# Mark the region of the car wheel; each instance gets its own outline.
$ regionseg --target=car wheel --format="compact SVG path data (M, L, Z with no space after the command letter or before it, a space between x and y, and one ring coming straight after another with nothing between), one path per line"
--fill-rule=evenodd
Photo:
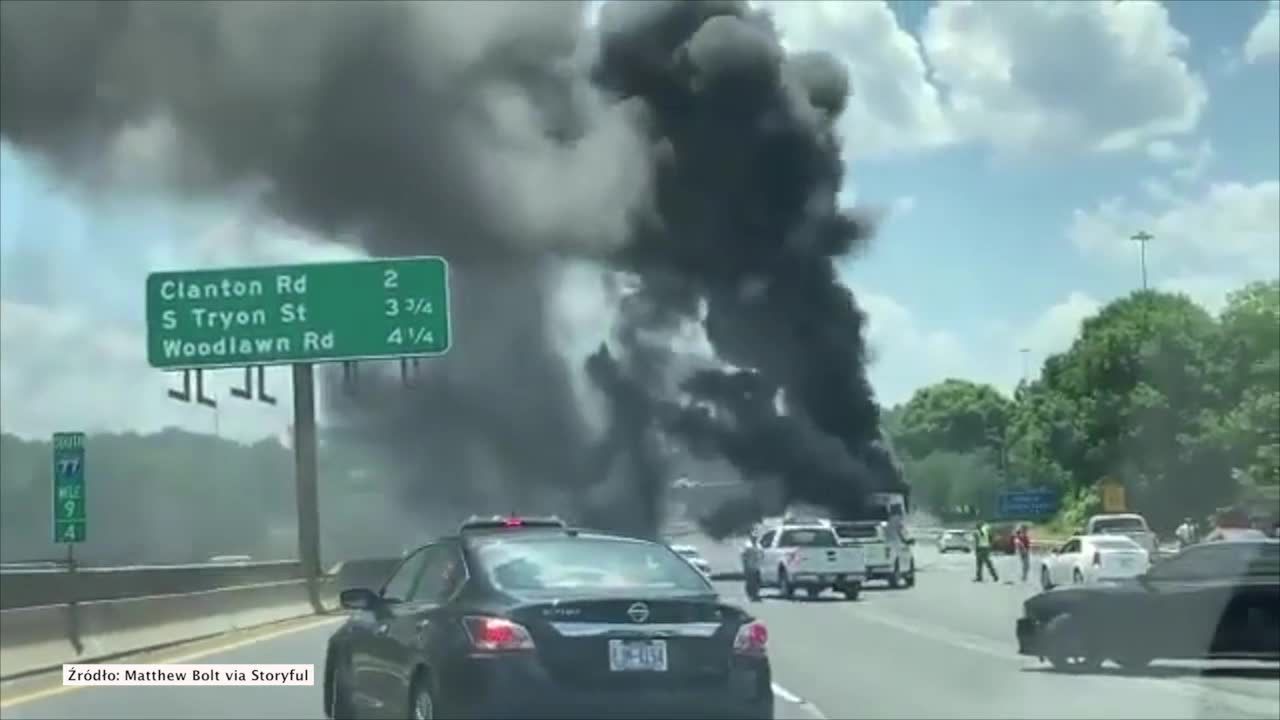
M811 599L817 598L820 595L821 589L817 587L807 587L804 589L807 597Z
M779 584L779 591L784 598L791 599L794 595L795 588L792 586L788 577L786 569L780 567L778 572Z
M848 585L842 588L842 592L847 600L854 601L858 599L862 588L861 583L853 583L855 584Z
M410 705L411 717L415 720L434 720L436 712L435 700L432 694L429 678L425 673L419 673L412 686L410 694Z
M345 658L335 659L330 678L331 685L326 715L333 720L349 720L355 717L355 712L350 700L350 691L348 686L350 679L350 660Z
M901 586L901 576L899 563L895 560L892 572L888 579L888 586L895 589Z
M1073 584L1084 584L1084 579L1079 569L1078 568L1073 571L1073 577L1072 575Z
M1052 619L1045 627L1046 657L1055 669L1064 672L1078 672L1096 670L1101 664L1102 658L1091 651L1086 634L1082 632L1073 616L1069 614L1060 614Z
M1054 586L1050 578L1050 574L1048 568L1042 565L1040 573L1040 579L1042 587L1045 591L1051 590Z

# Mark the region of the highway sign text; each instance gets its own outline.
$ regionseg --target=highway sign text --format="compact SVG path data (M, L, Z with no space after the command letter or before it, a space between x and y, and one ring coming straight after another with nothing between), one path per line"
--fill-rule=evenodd
M448 351L451 343L447 263L438 256L319 264L151 273L146 283L148 361L154 368L184 369L440 355Z
M1054 514L1058 508L1058 494L1052 489L1039 488L1037 489L1012 490L1000 492L997 499L997 512L1002 519L1031 519L1048 517Z
M55 543L80 543L86 540L87 522L85 486L86 469L85 464L85 434L78 432L54 433L53 440L53 538Z

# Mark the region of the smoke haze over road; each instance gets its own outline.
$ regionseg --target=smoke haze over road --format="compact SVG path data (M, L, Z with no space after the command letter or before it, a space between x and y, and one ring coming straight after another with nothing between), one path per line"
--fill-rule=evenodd
M454 350L428 363L412 388L390 373L364 372L359 394L327 393L343 430L395 460L390 492L423 513L558 511L598 526L647 534L656 531L669 474L665 444L732 461L748 480L839 511L854 509L864 489L898 487L901 475L881 441L878 411L866 374L865 318L836 275L834 262L868 243L874 223L837 206L844 169L835 125L850 91L843 67L825 55L784 53L768 15L739 2L634 2L605 4L595 28L584 25L582 3L3 3L0 8L0 135L50 161L83 192L156 191L211 197L252 188L274 215L337 242L354 243L374 256L444 254L453 264ZM582 267L592 267L616 309L614 325L588 360L557 342L555 288ZM727 509L718 526L739 525L759 510L746 502ZM700 325L710 346L694 353L676 340Z

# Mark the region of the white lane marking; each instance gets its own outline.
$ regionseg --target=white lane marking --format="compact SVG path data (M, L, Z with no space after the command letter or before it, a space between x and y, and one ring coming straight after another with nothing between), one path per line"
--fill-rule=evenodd
M799 709L803 710L815 720L826 720L825 714L811 702L807 701L791 692L774 681L771 685L774 695L789 703L796 705Z
M804 702L800 697L795 695L782 686L775 682L776 683L772 683L772 689L775 695L780 697L789 702L796 704L800 704Z

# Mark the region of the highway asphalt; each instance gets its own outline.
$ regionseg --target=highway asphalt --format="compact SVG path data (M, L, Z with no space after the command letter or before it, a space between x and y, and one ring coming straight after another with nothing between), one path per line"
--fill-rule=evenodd
M1274 664L1160 664L1138 675L1105 666L1095 674L1063 675L1017 653L1012 629L1022 601L1037 588L1009 581L1015 560L1000 557L1002 583L973 583L971 555L938 555L931 547L918 550L920 569L916 588L891 590L870 586L855 603L833 597L788 601L766 596L760 603L748 603L738 582L717 583L727 598L751 608L768 625L781 718L1280 718L1280 669ZM321 718L320 687L215 687L89 688L63 691L54 680L43 690L28 682L24 688L0 688L0 715L7 718ZM325 640L338 621L308 620L298 630L269 632L222 646L208 643L198 658L179 648L163 652L147 662L172 658L199 663L316 663L318 672ZM736 560L736 547L694 538L718 570Z

